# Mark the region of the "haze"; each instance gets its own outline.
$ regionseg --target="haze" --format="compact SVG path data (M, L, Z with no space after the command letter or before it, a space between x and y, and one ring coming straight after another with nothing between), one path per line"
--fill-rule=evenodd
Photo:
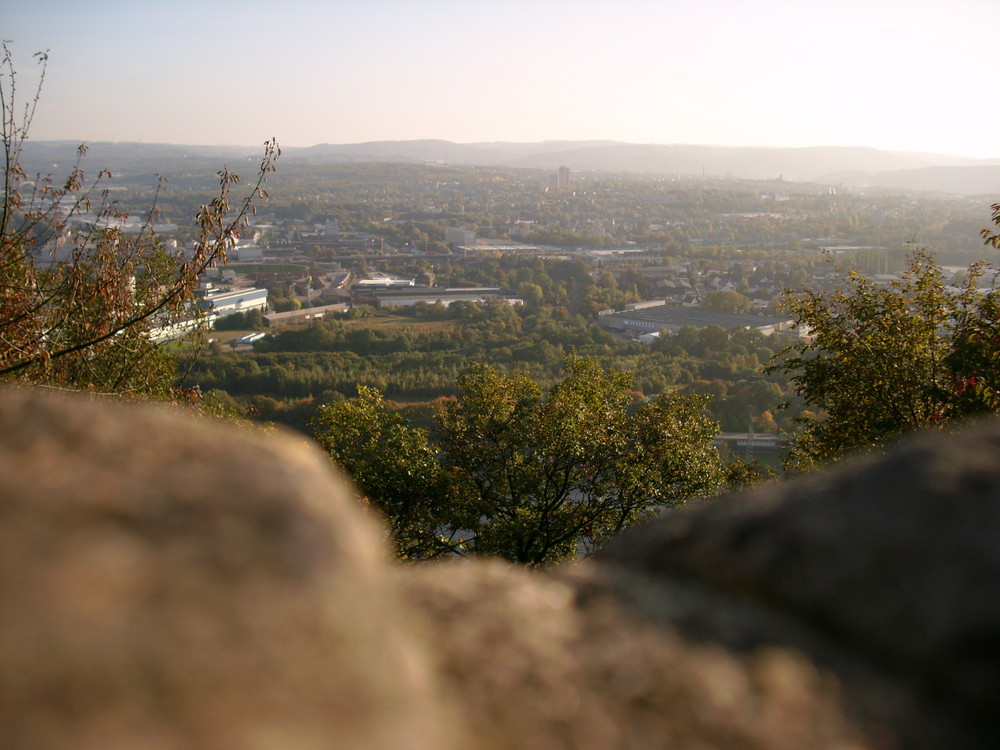
M1000 24L998 0L841 0L824 3L794 0L524 1L426 0L188 2L0 0L0 30L13 43L22 97L30 90L34 51L49 50L49 72L32 133L33 140L124 141L214 145L256 145L273 136L286 146L434 138L462 142L604 139L640 143L764 146L853 146L1000 158L997 132L1000 104L995 95L996 53L992 38Z

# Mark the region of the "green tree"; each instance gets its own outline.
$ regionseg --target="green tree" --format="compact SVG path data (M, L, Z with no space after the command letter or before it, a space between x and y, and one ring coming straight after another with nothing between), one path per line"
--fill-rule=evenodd
M240 178L224 169L219 173L220 193L198 213L199 233L192 256L185 258L170 252L153 232L156 202L164 182L162 178L140 232L127 234L119 228L122 219L104 186L112 175L103 171L88 181L81 164L87 147L79 147L76 163L64 182L56 183L50 175L28 178L21 166L21 154L41 92L41 81L26 109L21 109L15 95L15 67L10 49L4 44L0 72L0 100L2 111L3 204L0 208L0 378L110 393L166 396L176 377L176 365L154 334L158 330L170 330L192 315L191 301L201 273L210 266L222 263L252 213L255 199L266 197L262 186L280 151L274 142L267 143L255 186L235 208L231 204L231 191ZM39 53L42 82L47 56ZM83 213L96 215L96 220L82 222Z
M700 302L700 307L703 309L718 312L740 314L746 314L752 312L753 304L746 296L736 291L721 291L713 290L705 293Z
M220 331L227 330L241 330L245 329L262 330L265 326L265 321L263 316L263 312L259 309L254 309L246 312L236 312L216 320L213 325L214 330Z
M442 460L452 471L470 511L462 521L473 536L469 546L479 553L497 555L532 566L549 564L600 544L626 526L653 514L661 506L678 504L694 494L713 494L722 482L719 454L712 445L718 426L702 415L702 399L666 395L633 409L630 375L602 367L596 360L571 357L566 361L564 378L545 393L528 376L504 373L473 363L459 379L459 396L439 412Z
M778 354L765 369L787 374L796 391L810 408L820 410L818 419L807 419L791 440L789 465L803 468L857 451L876 451L901 434L910 430L948 424L954 419L995 409L1000 376L1000 314L993 292L981 292L977 286L985 282L983 265L971 266L960 288L948 288L942 270L926 252L915 252L900 280L883 287L854 271L844 277L845 287L833 292L807 292L786 295L786 309L809 337Z
M533 309L538 307L543 302L544 293L542 289L538 284L528 281L524 281L519 284L518 289L518 296L523 299L525 305Z
M590 550L636 521L652 516L660 507L680 505L690 496L715 494L726 480L719 454L712 443L719 427L703 415L704 398L673 395L645 401L629 389L630 377L623 372L605 369L595 360L572 357L566 361L564 377L545 392L527 374L505 374L481 364L471 364L459 379L460 395L436 407L433 431L412 427L398 410L389 408L378 390L360 385L358 399L324 405L313 423L317 440L354 481L363 499L386 516L399 557L412 560L448 553L472 553L498 556L529 565L547 565Z
M992 228L985 228L980 232L985 244L995 248L1000 249L1000 230ZM1000 202L991 205L991 220L995 228L1000 228Z
M399 411L387 408L381 392L359 384L357 400L336 402L321 406L312 426L317 440L334 461L352 478L364 501L379 511L386 519L397 556L404 560L437 556L455 547L448 528L454 517L456 508L450 497L447 476L437 461L426 430L409 426Z

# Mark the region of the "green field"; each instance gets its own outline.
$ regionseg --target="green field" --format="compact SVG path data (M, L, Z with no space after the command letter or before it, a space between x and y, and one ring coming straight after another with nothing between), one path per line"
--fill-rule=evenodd
M352 319L344 319L340 321L347 330L363 328L368 328L380 330L389 330L405 328L417 332L426 332L442 330L452 330L460 325L459 321L446 319L442 320L429 320L385 313L378 313L376 317Z
M223 330L225 331L210 330L206 332L206 338L217 340L221 343L227 344L243 336L257 332L249 329L243 330Z

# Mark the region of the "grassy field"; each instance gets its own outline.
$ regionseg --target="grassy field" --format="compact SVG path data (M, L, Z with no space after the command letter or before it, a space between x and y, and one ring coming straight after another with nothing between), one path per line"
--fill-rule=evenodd
M427 320L383 313L379 313L376 317L369 318L347 319L341 321L347 330L355 330L367 328L384 331L391 330L406 329L414 333L452 330L460 324L456 321L450 320ZM218 340L221 344L227 344L236 339L256 331L247 330L226 330L222 331L212 330L207 332L207 338ZM311 321L307 321L286 325L282 325L272 329L263 329L269 333L289 328L303 328L311 325Z
M221 331L213 330L206 332L206 337L212 339L219 341L221 343L226 344L240 337L257 332L249 329L244 330L227 330Z
M405 328L415 331L426 332L445 330L452 330L458 326L458 322L454 320L429 320L383 313L379 313L376 317L369 318L347 319L342 321L346 329L351 330L355 329L368 328L380 330L387 330Z

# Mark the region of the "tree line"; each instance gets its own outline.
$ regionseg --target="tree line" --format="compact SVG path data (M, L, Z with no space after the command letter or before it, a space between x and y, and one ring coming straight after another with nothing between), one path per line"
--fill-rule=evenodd
M186 380L206 391L219 390L245 402L254 403L259 416L306 430L308 415L301 402L307 399L316 407L325 401L357 396L356 383L379 388L387 397L405 402L456 395L458 376L470 359L507 371L525 374L546 387L559 377L564 359L574 353L631 372L633 389L649 397L677 390L710 397L707 409L726 431L745 431L752 420L768 430L790 425L802 406L781 374L765 375L760 371L781 347L780 341L751 329L685 328L650 345L621 341L587 320L560 307L516 308L504 303L461 303L443 309L451 318L435 318L431 327L423 327L415 319L385 314L378 318L353 320L331 318L316 320L301 328L280 331L255 343L253 352L204 354L191 366ZM776 412L782 401L794 402L788 410Z

